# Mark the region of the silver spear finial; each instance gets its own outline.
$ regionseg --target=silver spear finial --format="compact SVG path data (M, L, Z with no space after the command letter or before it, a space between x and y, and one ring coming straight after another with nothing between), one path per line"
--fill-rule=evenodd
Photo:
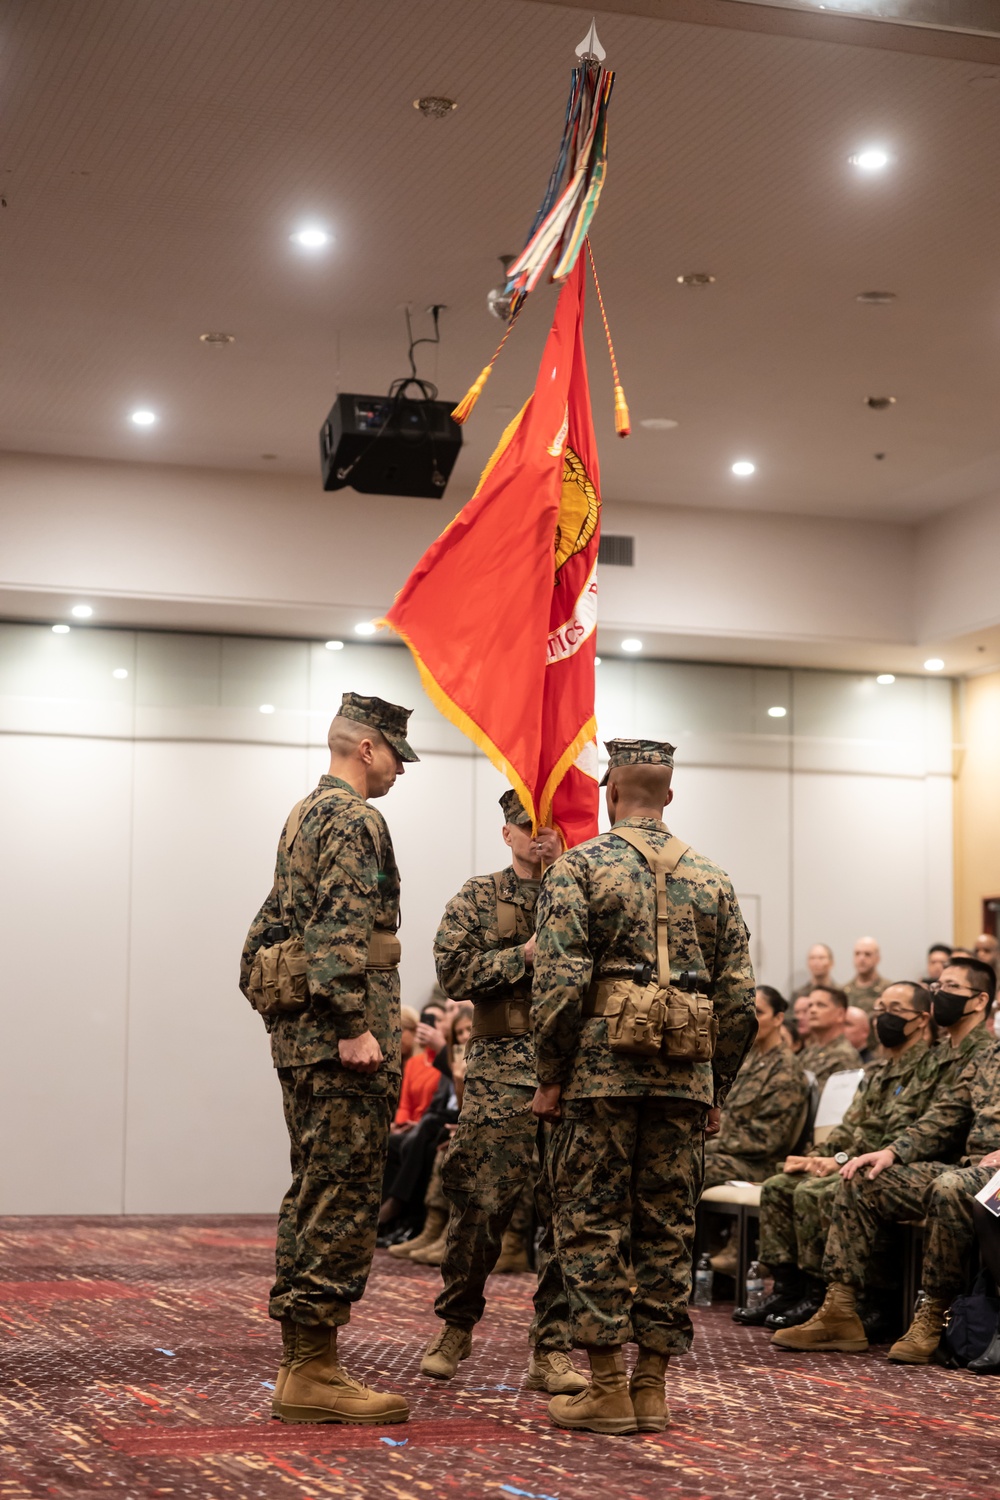
M597 65L603 62L607 54L599 40L596 29L596 18L593 18L587 35L576 49L576 55L582 61Z

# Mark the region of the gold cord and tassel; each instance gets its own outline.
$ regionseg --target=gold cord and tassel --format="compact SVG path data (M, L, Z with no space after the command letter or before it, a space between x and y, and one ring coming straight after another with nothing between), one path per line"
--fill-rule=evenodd
M589 236L585 240L607 342L614 383L614 411L616 432L623 438L630 435L631 430L629 409L621 382L611 336Z
M524 304L523 299L511 318L507 328L491 359L483 369L466 394L452 411L452 419L460 425L466 422L478 400L492 371L493 366L511 333Z

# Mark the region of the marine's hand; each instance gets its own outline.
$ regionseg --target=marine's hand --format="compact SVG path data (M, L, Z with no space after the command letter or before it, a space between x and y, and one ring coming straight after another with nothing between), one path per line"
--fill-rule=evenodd
M811 1156L806 1159L805 1171L810 1175L819 1178L830 1176L839 1170L835 1161L832 1157Z
M524 964L526 969L532 968L536 949L536 935L533 933L525 945L523 951Z
M865 1167L870 1168L865 1175L870 1180L876 1179L884 1170L893 1165L896 1158L890 1147L879 1151L867 1153L853 1158L841 1168L840 1175L846 1180L851 1180L858 1171Z
M802 1156L790 1156L785 1159L783 1170L786 1174L791 1174L805 1172L809 1158Z
M423 1022L418 1022L416 1037L417 1045L422 1048L433 1047L435 1052L439 1052L446 1044L444 1032L441 1028L431 1026Z
M985 1167L1000 1167L1000 1151L993 1151L984 1156L978 1165Z
M550 1084L548 1085L539 1085L532 1100L532 1113L538 1118L552 1122L557 1122L562 1118L561 1101L561 1084Z
M713 1106L708 1111L705 1124L704 1131L706 1138L710 1138L716 1136L720 1133L721 1125L721 1108Z
M349 1070L367 1074L375 1073L384 1061L381 1046L369 1030L355 1038L338 1040L338 1050L341 1063Z
M532 844L532 853L539 858L546 867L552 864L563 852L563 846L561 838L554 829L546 827L538 829Z

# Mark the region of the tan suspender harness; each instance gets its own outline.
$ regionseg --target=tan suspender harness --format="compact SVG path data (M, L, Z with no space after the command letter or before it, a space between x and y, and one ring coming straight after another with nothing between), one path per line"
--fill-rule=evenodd
M474 1010L472 1039L513 1037L527 1034L530 1028L530 982L520 981L519 984L529 991L506 999L477 1001ZM517 906L503 899L501 893L501 883L504 872L495 872L492 877L495 888L498 938L501 946L512 946L516 936Z

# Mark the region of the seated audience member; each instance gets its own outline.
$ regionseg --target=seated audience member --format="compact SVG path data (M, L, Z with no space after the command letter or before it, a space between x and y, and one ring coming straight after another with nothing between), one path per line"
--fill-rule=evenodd
M967 1284L969 1255L975 1243L972 1208L975 1193L988 1181L1000 1159L1000 1047L989 1039L983 1021L997 989L993 968L973 958L950 962L934 992L932 1013L949 1040L936 1050L955 1049L951 1084L937 1091L928 1109L887 1147L857 1156L845 1165L833 1205L822 1270L827 1291L821 1309L802 1326L777 1330L771 1342L779 1347L807 1352L865 1350L869 1342L858 1313L858 1299L869 1283L885 1227L900 1222L926 1220L922 1280L924 1294L907 1332L889 1349L890 1360L911 1364L929 1363L938 1344L948 1306Z
M982 1265L994 1282L994 1293L1000 1292L1000 1219L981 1203L974 1200L972 1206L974 1227ZM971 1373L979 1375L1000 1375L1000 1324L999 1322L987 1347L980 1355L969 1362L967 1368ZM993 1153L997 1158L996 1166L1000 1168L1000 1153ZM988 1160L984 1158L982 1165L989 1165Z
M875 1054L871 1044L871 1018L867 1012L856 1006L849 1005L846 1014L845 1035L860 1055L862 1063L867 1064Z
M781 1030L781 1045L795 1056L801 1054L804 1044L800 1038L797 1024L792 1011L786 1011L782 1017Z
M817 985L837 985L832 973L834 957L832 951L826 944L818 943L810 948L807 955L807 967L810 977L805 983L793 991L792 1002L801 997L807 997Z
M722 1111L719 1135L705 1142L705 1188L733 1180L761 1182L773 1173L777 1160L795 1144L789 1137L803 1113L809 1090L799 1060L781 1046L782 1020L788 1004L778 991L768 986L758 986L755 1000L758 1028L754 1043L735 1080Z
M928 950L926 964L926 974L924 983L928 985L939 981L943 970L951 956L952 950L950 946L942 943L934 943Z
M848 1004L846 993L835 988L815 987L808 998L809 1018L809 1035L806 1048L800 1059L804 1068L813 1074L820 1090L833 1073L860 1068L861 1060L857 1051L846 1038L845 1032Z
M853 950L854 978L843 987L849 1003L872 1013L876 1001L887 987L887 983L877 971L881 955L878 943L871 936L857 939Z
M885 1055L869 1064L863 1080L841 1123L806 1156L788 1156L781 1172L764 1183L761 1196L760 1256L774 1276L774 1290L761 1309L737 1308L733 1320L748 1325L782 1328L803 1323L819 1309L825 1295L822 1262L831 1213L840 1182L839 1169L851 1158L894 1141L904 1127L923 1115L942 1080L942 1049L929 1047L931 995L919 985L909 982L890 985L877 1004L875 1028Z
M401 1006L401 1060L404 1066L407 1060L412 1056L416 1042L416 1034L419 1023L418 1013L408 1006Z
M975 956L992 967L996 974L998 965L998 953L1000 949L997 938L993 934L982 933L976 939L974 947Z
M426 1006L421 1014L417 1030L417 1047L404 1066L399 1103L391 1129L393 1133L406 1130L417 1124L427 1109L439 1084L441 1075L435 1066L435 1058L445 1045L445 1037L439 1026L441 1016L437 1007Z
M792 1010L800 1051L809 1045L810 1038L809 1017L809 994L795 998Z

